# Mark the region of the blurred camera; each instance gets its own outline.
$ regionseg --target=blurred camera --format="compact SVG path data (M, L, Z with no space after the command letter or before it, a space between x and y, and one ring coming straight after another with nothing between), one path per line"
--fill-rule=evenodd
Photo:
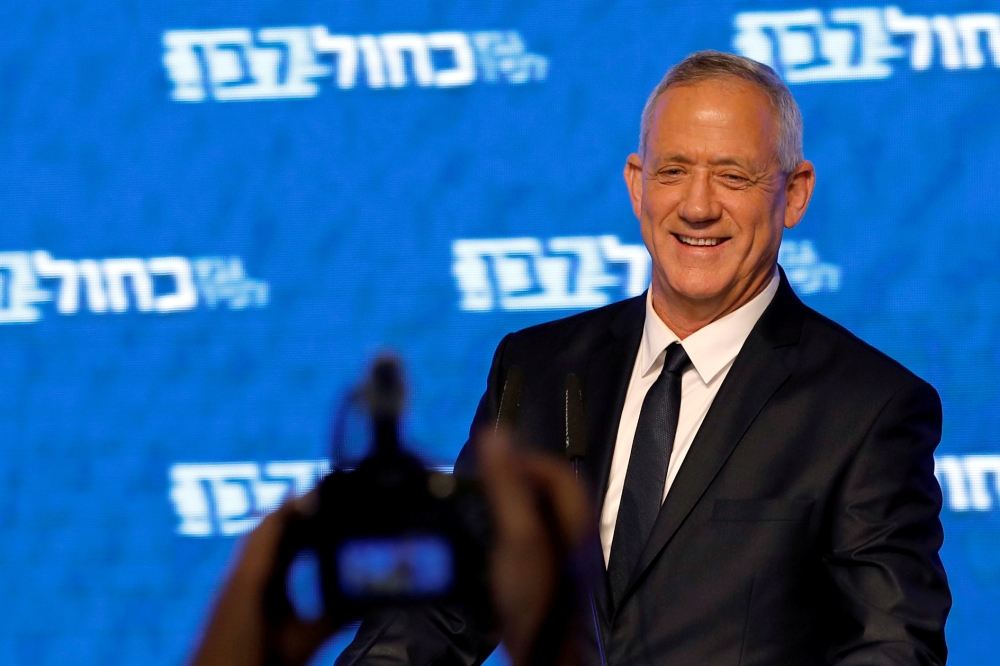
M452 474L427 468L419 458L405 450L399 433L405 390L400 364L396 357L384 355L374 363L369 380L351 398L365 408L372 431L370 452L352 469L340 469L339 443L334 445L334 469L318 486L318 507L315 514L296 523L285 538L284 551L288 562L304 551L313 551L319 562L319 587L324 605L350 617L360 617L377 608L440 601L452 601L473 605L488 597L487 558L489 535L489 512L483 496L471 482L459 480Z

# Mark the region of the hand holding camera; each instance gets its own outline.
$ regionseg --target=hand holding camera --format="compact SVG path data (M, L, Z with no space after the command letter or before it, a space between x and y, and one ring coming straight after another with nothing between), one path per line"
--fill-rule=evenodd
M374 434L374 450L352 470L335 470L306 496L289 501L265 519L249 537L219 597L192 662L195 666L303 665L339 627L372 609L448 600L471 604L491 604L505 644L517 666L533 663L575 664L572 640L575 597L579 588L567 573L567 561L592 533L593 525L582 487L564 461L515 451L504 431L480 439L481 489L428 469L400 447L398 421L402 400L402 383L395 360L381 359L375 366L368 399ZM313 550L319 559L324 615L312 621L301 618L288 598L287 581L292 561L305 550Z

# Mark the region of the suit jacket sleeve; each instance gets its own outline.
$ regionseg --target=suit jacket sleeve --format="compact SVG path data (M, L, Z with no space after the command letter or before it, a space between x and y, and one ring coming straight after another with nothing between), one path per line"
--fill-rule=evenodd
M838 593L843 631L835 638L828 661L843 666L881 664L944 665L947 654L944 637L944 624L952 601L938 552L944 537L939 517L942 501L940 488L935 478L933 452L940 439L942 418L939 398L933 388L920 381L895 392L879 413L849 466L833 504L831 543L825 563Z
M488 599L471 606L461 606L453 604L440 604L408 610L388 609L365 618L352 642L337 660L337 666L471 666L483 663L500 642L491 621ZM473 442L479 431L495 421L503 386L503 354L507 341L505 337L495 352L487 382L487 389L479 403L467 441L460 452L455 468L455 473L469 478L477 475Z

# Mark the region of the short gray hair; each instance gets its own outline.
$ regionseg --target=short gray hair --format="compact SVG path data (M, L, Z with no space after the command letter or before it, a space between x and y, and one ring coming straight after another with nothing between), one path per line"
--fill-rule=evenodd
M782 170L788 173L795 169L803 160L803 132L801 112L788 87L771 67L745 57L712 50L705 50L691 54L670 69L650 95L642 112L639 146L639 154L645 158L647 137L658 98L671 86L691 84L707 80L735 77L753 84L765 93L778 116L779 124L776 152Z

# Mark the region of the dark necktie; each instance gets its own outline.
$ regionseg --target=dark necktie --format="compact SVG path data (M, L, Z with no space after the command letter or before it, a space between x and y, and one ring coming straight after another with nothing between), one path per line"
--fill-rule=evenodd
M661 507L668 466L679 417L681 397L681 376L691 362L681 344L676 342L668 346L662 371L645 396L641 407L628 465L609 558L608 571L614 607L618 607Z

